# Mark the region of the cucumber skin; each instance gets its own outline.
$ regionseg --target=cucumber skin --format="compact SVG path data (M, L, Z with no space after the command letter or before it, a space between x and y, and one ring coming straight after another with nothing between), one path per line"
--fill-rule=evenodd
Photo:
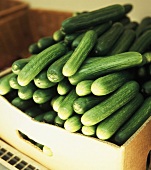
M114 21L119 19L123 17L125 13L125 10L123 6L118 4L113 5L109 6L96 10L92 11L78 15L77 16L68 18L62 22L61 29L62 31L66 33L71 33L80 30L82 30L89 27L100 24L107 22L107 21L112 20Z
M114 133L128 120L141 105L143 103L144 99L143 95L141 93L137 93L139 94L134 97L134 98L120 109L104 120L98 124L96 132L96 134L99 139L106 140L111 138Z
M140 53L136 52L125 52L123 53L114 55L105 57L99 57L92 62L83 64L76 74L73 75L68 78L71 84L75 85L81 81L87 79L93 79L106 74L109 73L126 69L134 67L142 64L143 62L143 57Z
M112 140L118 145L122 145L123 144L138 130L142 125L151 115L151 97L147 97L144 101L140 108L136 111L134 115L117 131L115 135L114 135Z
M129 81L122 86L110 96L105 100L92 108L86 112L82 115L81 120L82 124L88 126L94 125L98 123L106 118L130 101L133 97L135 97L138 92L139 92L140 88L139 84L135 81Z
M20 72L18 75L18 82L21 86L25 86L26 85L35 78L36 75L44 68L49 64L59 57L65 54L65 53L67 49L66 45L62 43L57 43L47 48L38 54L36 54L38 55L29 61Z

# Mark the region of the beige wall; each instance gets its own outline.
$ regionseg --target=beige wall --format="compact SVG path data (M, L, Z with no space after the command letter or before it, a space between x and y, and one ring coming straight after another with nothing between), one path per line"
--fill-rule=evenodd
M59 10L72 11L76 11L91 10L96 9L115 3L125 4L126 3L132 3L134 6L133 11L129 14L133 20L139 20L143 17L149 15L151 16L151 9L150 11L151 4L151 0L128 0L130 1L124 0L21 0L27 2L28 2L32 8L39 8L52 9Z

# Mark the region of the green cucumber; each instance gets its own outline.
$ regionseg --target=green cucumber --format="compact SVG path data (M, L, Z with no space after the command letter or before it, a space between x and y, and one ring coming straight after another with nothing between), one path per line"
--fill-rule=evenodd
M44 103L51 100L56 94L56 88L52 87L45 89L37 89L33 94L33 99L35 103L40 104Z
M42 113L37 115L34 117L34 121L35 120L39 122L44 122L44 117L45 113Z
M53 38L52 36L46 36L41 38L40 38L37 43L38 47L43 50L48 47L56 43Z
M0 77L0 95L5 95L11 91L12 91L12 89L9 82L10 78L14 76L14 73L11 72L7 74L2 77Z
M112 20L114 21L119 19L123 17L125 13L125 9L122 5L118 4L114 4L106 7L95 10L72 17L68 18L63 21L61 26L61 30L66 33L73 33L73 32L81 30L86 29L93 26L104 23L110 20Z
M29 108L35 105L35 102L31 99L27 100L23 100L17 96L17 97L14 98L11 102L11 104L18 108L19 109L23 111L24 111Z
M47 66L55 60L65 54L65 53L67 49L66 45L63 43L57 43L47 48L41 52L23 67L23 69L19 72L18 77L18 82L21 86L25 86L26 85L35 78L35 76Z
M58 30L56 30L53 34L53 39L57 42L62 41L64 39L65 35L60 29Z
M37 42L36 42L32 44L28 47L28 49L29 53L32 54L37 54L41 52L42 51L38 46Z
M134 30L130 29L126 29L122 34L114 45L109 52L108 55L112 55L125 52L128 51L131 46L135 40L136 38L136 34Z
M68 77L73 75L74 74L75 74L82 64L87 57L90 52L94 46L97 40L97 36L95 31L91 30L88 30L85 34L77 48L76 48L72 54L63 67L62 71L63 75Z
M65 98L65 95L60 95L56 97L53 102L52 105L54 111L58 112L58 110L61 104ZM53 100L53 99L52 98L52 100Z
M74 115L72 116L66 120L64 124L64 128L68 131L72 132L76 132L81 129L82 126L81 119L80 115Z
M68 94L68 91L69 93L72 88L72 86L67 78L65 77L64 79L57 84L57 91L59 95L64 95Z
M87 79L94 79L106 74L130 68L133 68L140 65L144 62L143 59L144 59L142 55L140 53L136 52L126 52L122 53L106 57L99 57L92 62L83 64L77 73L72 76L68 78L71 84L75 85L81 81Z
M19 73L22 69L30 60L36 56L37 55L31 55L30 57L26 58L22 58L15 61L13 63L11 67L12 68L12 72L18 75Z
M94 81L95 80L84 80L80 82L76 85L76 92L78 95L79 96L87 96L85 95L91 94L92 90L91 92L91 86Z
M40 114L42 114L43 111L35 104L35 105L31 107L26 109L24 112L29 116L33 118L34 117Z
M129 17L125 15L125 16L118 21L119 22L122 24L124 25L122 26L128 25L126 24L130 23L130 18Z
M98 126L94 125L90 126L85 126L83 125L81 129L82 133L87 136L95 136L96 134L96 127Z
M56 83L49 80L47 76L47 69L42 70L34 79L34 82L37 87L43 89L49 88L56 85Z
M12 89L19 89L21 87L23 87L19 85L17 79L17 75L15 74L9 79L9 83Z
M47 71L47 75L48 79L52 82L60 82L65 77L62 73L62 69L64 65L70 57L72 55L73 51L70 51L68 52L63 56L59 58L59 59L55 61L48 67Z
M110 139L123 124L127 121L142 104L144 100L144 98L142 94L140 93L139 92L136 96L125 105L110 116L108 117L104 120L99 123L96 130L96 134L99 139L106 140Z
M18 95L21 99L26 100L31 99L32 98L34 93L37 89L37 88L34 83L33 81L31 82L27 85L25 86L21 86L18 90Z
M63 120L58 116L56 116L54 120L54 123L56 126L63 127L64 125L65 120Z
M82 124L88 126L94 125L98 123L114 113L116 111L126 104L127 103L133 98L135 97L138 92L139 92L140 88L139 84L135 81L128 81L118 89L110 96L106 99L97 105L93 107L87 111L82 115L81 120Z
M101 96L109 94L113 92L125 83L131 79L131 74L127 71L123 70L125 71L121 71L108 74L104 76L100 77L93 81L92 85L91 86L91 91L94 95L99 96Z
M141 89L144 95L147 96L151 96L151 80L146 80L148 81L143 82L142 87L142 89Z
M79 34L73 41L71 45L72 49L76 49L79 44L84 36L85 34L85 32L83 32Z
M125 14L127 14L131 12L133 8L133 5L129 3L123 5L125 10Z
M77 96L75 89L72 89L66 96L62 103L61 104L58 110L58 115L61 119L66 120L71 116L72 116L74 112L73 108L73 104L74 100L78 98L78 94Z
M105 55L110 51L112 47L116 42L123 32L124 31L124 27L123 24L122 24L119 22L115 22L110 29L103 34L99 37L96 44L94 48L94 50L96 54L97 55L99 56L100 55L104 56Z
M43 118L44 122L52 124L54 123L54 120L57 115L57 112L56 112L52 110L49 111L45 113Z
M82 33L80 32L74 32L76 33L66 34L64 38L64 42L68 44L68 45L72 44L72 42Z
M125 25L124 28L125 29L129 29L136 30L139 24L139 23L135 21L131 21L131 22Z
M80 97L77 98L73 103L73 107L74 111L78 114L84 114L85 112L93 107L104 100L106 98L104 97L100 96L102 97L95 96L91 94L91 95Z
M141 54L145 53L147 49L151 44L151 30L148 30L146 31L139 36L133 43L130 48L129 51L136 51L141 53Z
M121 145L127 141L143 124L151 115L151 97L147 97L139 108L131 117L115 134L113 138L113 140L116 144Z

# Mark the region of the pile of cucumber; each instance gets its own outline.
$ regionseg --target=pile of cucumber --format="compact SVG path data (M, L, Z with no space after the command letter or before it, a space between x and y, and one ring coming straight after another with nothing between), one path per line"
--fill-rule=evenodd
M121 145L131 137L151 115L151 21L151 17L145 17L140 22L132 21L128 15L133 8L131 4L120 5L119 3L96 10L80 12L62 21L60 29L55 31L52 36L44 37L29 46L30 57L16 60L12 64L12 72L0 78L0 94L4 96L15 106L37 121L48 123L61 127L71 132L81 133L86 136L90 136L101 140L105 140Z

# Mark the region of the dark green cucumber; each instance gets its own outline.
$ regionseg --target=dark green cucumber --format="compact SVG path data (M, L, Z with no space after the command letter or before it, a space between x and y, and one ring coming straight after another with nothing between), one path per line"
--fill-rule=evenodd
M14 73L11 72L7 74L2 77L0 77L0 95L5 95L11 91L12 89L9 82L10 78L14 76Z
M144 95L147 96L151 96L151 80L146 80L148 81L143 82L142 87L142 89L141 89Z
M18 88L23 87L19 85L17 79L17 75L15 74L9 79L9 83L11 87L11 88L16 89L20 89Z
M118 20L118 19L123 17L125 13L125 10L123 6L119 4L114 4L116 5L112 5L102 8L85 13L83 13L79 15L65 19L62 23L62 24L61 28L63 32L67 33L71 33L76 31L86 29L95 25L101 24L110 20Z
M64 125L65 120L63 120L58 116L56 116L54 120L54 123L56 126L63 127Z
M31 55L32 54L37 54L41 52L42 51L38 46L37 42L32 44L28 47L28 50Z
M12 67L11 65L12 71L12 72L16 74L17 76L22 69L30 60L36 56L37 55L31 55L30 57L26 58L19 59L13 62Z
M145 17L141 20L141 21L136 30L136 34L138 38L144 31L144 27L145 28L149 25L151 24L151 17L149 16Z
M124 25L122 26L128 25L126 24L130 23L130 17L129 17L125 15L125 16L118 21L119 22L122 24Z
M80 82L76 85L76 92L78 95L79 96L85 96L89 94L91 94L91 86L94 81L95 80L84 80Z
M63 67L62 71L63 75L68 77L73 75L74 74L75 74L82 64L87 57L90 52L94 46L97 40L97 36L95 31L91 30L88 30L85 34L77 48L74 50L72 54Z
M97 96L101 96L106 95L111 93L117 89L125 83L130 80L132 76L131 76L130 72L124 70L124 72L122 69L122 71L111 73L104 76L100 77L93 81L92 85L91 86L91 90L93 94Z
M113 140L116 144L121 145L127 141L143 124L151 115L151 97L147 97L139 108L131 117L115 134L113 138Z
M74 112L73 108L73 104L74 100L78 98L78 94L77 96L75 89L72 89L66 96L62 103L61 104L58 110L58 115L61 119L66 120L71 116L72 116Z
M74 115L72 116L66 120L64 124L64 128L68 131L72 132L76 132L81 129L82 126L81 119L80 115Z
M49 88L56 85L56 83L49 80L47 76L47 69L42 70L34 79L34 82L37 87L43 89Z
M51 100L56 94L56 88L52 87L45 89L38 89L34 92L33 97L34 102L40 104L44 103Z
M55 99L51 99L54 100L52 103L53 110L57 112L58 112L58 110L61 104L65 98L65 95L61 95L57 96Z
M62 95L66 95L69 91L70 93L70 91L72 88L72 86L67 78L65 77L64 79L57 84L57 90L58 94Z
M72 75L74 76L69 77L69 80L71 84L75 85L81 81L87 79L94 79L109 73L135 67L141 65L144 61L143 62L143 57L140 53L136 52L126 52L122 53L106 57L99 57L92 62L83 64L76 74Z
M29 108L35 105L35 102L31 99L27 100L23 100L17 96L17 97L12 100L11 103L13 105L19 109L23 111L24 111Z
M151 45L151 30L148 30L146 31L139 36L133 43L130 48L129 51L136 51L141 53L142 55L145 51L146 53L147 48Z
M64 42L68 44L68 45L72 44L72 42L82 33L80 32L74 32L76 33L66 34L64 38Z
M127 14L131 12L133 8L133 5L129 3L123 5L125 10L125 14Z
M35 120L40 122L44 122L44 117L45 113L41 113L41 114L35 116L34 119Z
M72 49L78 48L77 47L81 41L85 34L85 32L83 32L79 34L74 40L71 45Z
M55 60L65 54L67 49L66 45L63 43L57 43L47 48L41 52L29 62L28 62L20 72L18 75L18 82L21 86L25 86L26 85L35 78L35 76L47 66Z
M56 43L53 38L52 36L46 36L41 38L40 38L37 43L38 47L43 50L48 47Z
M68 53L66 54L58 59L59 60L54 61L48 68L47 71L47 75L48 79L52 82L60 82L65 77L62 73L62 69L64 65L70 57L72 55L73 51L68 51L70 52L66 52Z
M41 110L35 103L35 105L31 107L26 109L24 112L29 116L33 118L34 117L40 114L42 114L43 110Z
M129 29L136 30L139 24L139 23L135 21L131 21L131 22L125 25L124 28L125 29Z
M110 116L104 120L99 123L96 130L96 134L99 139L105 140L110 139L123 124L127 121L142 104L144 100L143 94L139 93L131 100L125 105Z
M21 86L18 90L18 95L21 99L26 100L31 99L32 98L34 93L37 89L37 88L34 83L33 81L31 82L27 85L25 86Z
M108 55L112 55L125 52L128 51L131 46L135 40L136 38L136 34L134 30L130 29L126 29L119 38L109 52Z
M117 22L113 24L111 28L99 37L96 44L94 48L94 50L97 55L101 55L103 56L107 54L110 50L112 47L116 42L123 32L124 31L124 27L123 24L119 23L121 22Z
M135 97L138 92L139 92L140 88L139 84L135 81L131 81L127 82L118 89L110 96L106 99L97 105L93 107L87 111L82 115L81 120L82 124L88 126L94 125L100 122L106 118L111 115L116 111L119 109L131 100L131 99Z
M84 135L89 136L95 136L96 134L96 127L98 126L95 125L91 125L93 126L82 126L81 130Z
M57 115L57 112L56 112L52 110L49 111L45 113L43 118L44 122L52 124L54 123L54 120Z
M91 95L80 97L77 98L73 103L73 107L74 111L78 114L84 114L85 112L93 107L104 100L106 98L104 97L100 96L102 97L95 96L91 94Z
M58 30L56 30L53 34L53 39L57 42L62 41L64 39L65 35L60 29Z

